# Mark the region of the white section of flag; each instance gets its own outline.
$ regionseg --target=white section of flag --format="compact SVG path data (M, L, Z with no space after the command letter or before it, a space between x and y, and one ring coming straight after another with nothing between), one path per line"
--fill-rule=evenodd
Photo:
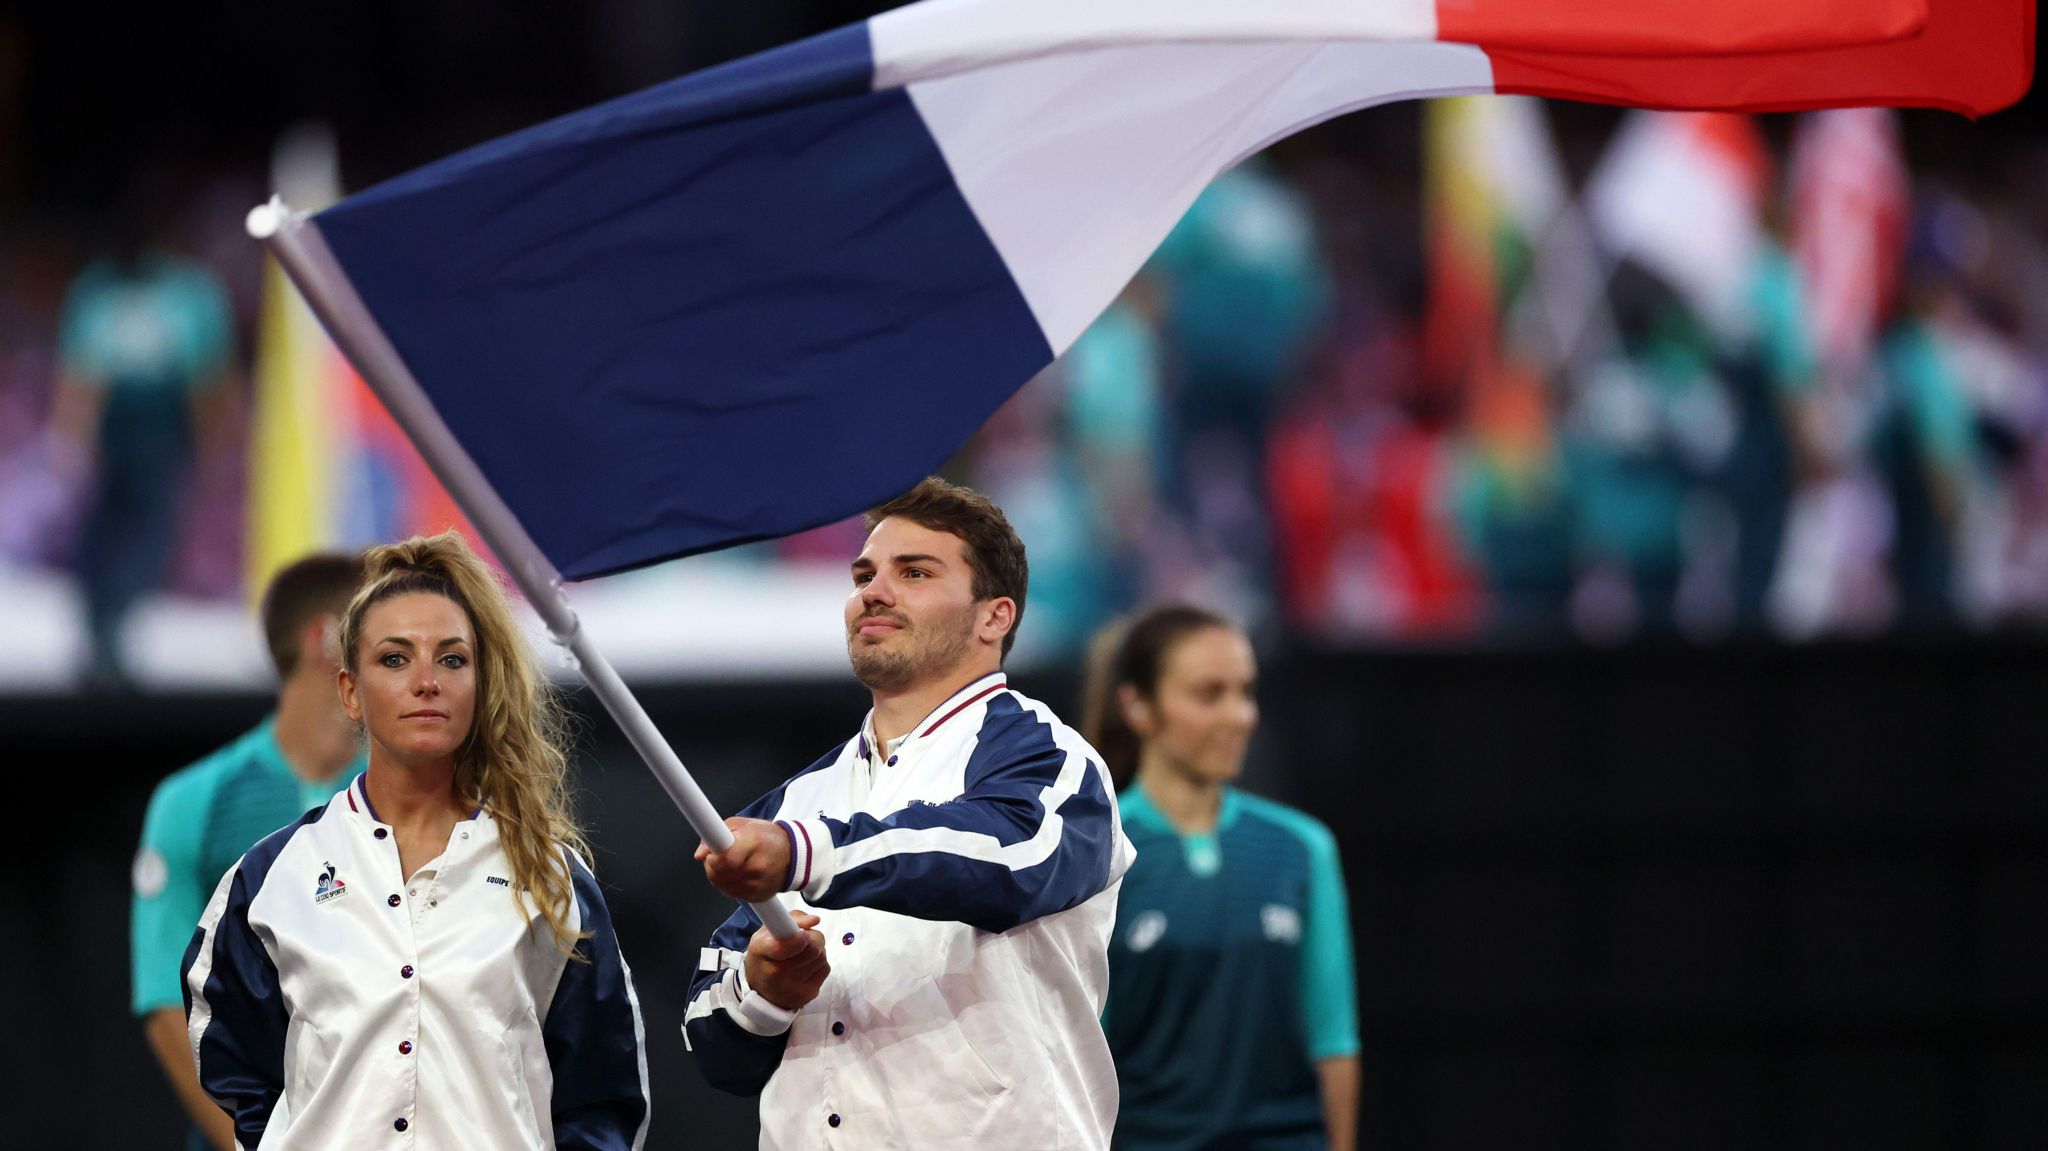
M1353 40L1434 40L1438 28L1435 0L1262 0L1254 5L1237 0L1037 0L1023 5L1012 0L924 0L880 15L869 21L876 88L891 88L1002 63L1056 53L1123 47L1137 43L1314 42Z
M1492 91L1491 64L1479 48L1435 43L1261 43L1240 44L1156 44L1127 46L1019 60L910 85L909 94L947 162L957 186L1008 267L1056 355L1066 349L1115 297L1213 177L1275 140L1353 109L1415 97Z

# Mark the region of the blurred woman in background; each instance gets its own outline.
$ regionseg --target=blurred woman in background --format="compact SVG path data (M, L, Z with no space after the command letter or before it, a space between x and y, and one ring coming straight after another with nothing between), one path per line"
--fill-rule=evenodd
M188 1025L202 1085L232 1116L241 1147L346 1148L377 1146L626 1149L637 1146L648 1116L644 1047L633 985L567 803L561 717L494 576L453 532L370 550L363 584L341 620L341 703L368 735L368 770L325 805L254 846L220 882L185 960Z
M1120 1077L1121 1103L1114 1144L1126 1150L1353 1151L1359 1079L1354 979L1347 902L1333 837L1325 826L1305 814L1234 788L1257 720L1255 659L1247 636L1221 617L1196 607L1161 606L1096 636L1085 699L1084 734L1105 759L1138 860L1124 879L1110 952L1111 981L1104 1023Z

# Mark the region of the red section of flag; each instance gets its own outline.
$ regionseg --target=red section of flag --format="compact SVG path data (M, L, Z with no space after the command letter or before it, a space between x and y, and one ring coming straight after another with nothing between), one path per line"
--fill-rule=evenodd
M1865 44L1909 38L1927 25L1930 8L1936 0L1677 0L1437 0L1438 40L1535 51L1639 55L1765 52L1809 49L1824 45Z
M1919 37L1858 47L1711 56L1626 57L1485 47L1494 67L1495 91L1652 108L1791 111L1870 104L1939 108L1975 117L2009 106L2025 94L2033 74L2035 15L2033 0L1934 0L1927 25ZM1698 7L1716 7L1710 0L1702 0Z

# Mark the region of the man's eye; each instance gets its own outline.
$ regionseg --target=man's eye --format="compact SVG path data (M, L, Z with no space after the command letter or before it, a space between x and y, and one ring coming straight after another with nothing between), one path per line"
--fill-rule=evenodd
M872 573L866 573L864 572L855 574L853 579L856 586L863 586L873 578Z
M911 568L906 571L906 577L913 578L921 578L929 575L925 569L917 568Z

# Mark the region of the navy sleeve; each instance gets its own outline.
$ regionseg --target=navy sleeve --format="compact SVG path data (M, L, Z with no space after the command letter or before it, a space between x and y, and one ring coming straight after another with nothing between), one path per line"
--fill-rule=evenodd
M293 835L321 815L324 807L306 813L300 820L257 843L221 880L200 921L183 960L185 1006L201 1088L232 1117L238 1143L252 1149L259 1144L284 1087L284 1058L289 1019L275 963L249 924L250 904L261 890L271 866Z
M577 956L565 963L542 1032L553 1077L552 1118L555 1145L563 1151L631 1151L639 1146L650 1113L642 1022L631 977L598 884L582 861L569 857L582 930L590 935L578 945Z
M859 812L847 820L800 820L791 824L797 837L825 835L832 849L815 851L814 878L802 889L809 904L826 908L868 907L930 920L963 922L996 933L1078 905L1103 890L1108 881L1118 831L1102 771L1078 737L1057 735L1053 726L1006 695L992 700L965 770L963 794L944 803L915 804L881 818Z

